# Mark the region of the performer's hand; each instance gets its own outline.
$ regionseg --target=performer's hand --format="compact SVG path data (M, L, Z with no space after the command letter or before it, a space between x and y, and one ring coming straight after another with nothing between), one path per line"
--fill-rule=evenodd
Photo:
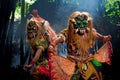
M24 65L23 69L25 70L29 70L34 66L31 64L27 65Z
M53 53L55 52L55 47L54 46L50 44L48 48L48 52Z
M110 41L112 38L112 36L110 35L106 36L104 36L103 39L104 42Z
M56 41L51 41L48 48L48 52L51 53L56 54L56 50L57 46L55 42Z
M35 62L33 61L31 61L29 65L24 65L23 68L25 70L29 70L34 66Z

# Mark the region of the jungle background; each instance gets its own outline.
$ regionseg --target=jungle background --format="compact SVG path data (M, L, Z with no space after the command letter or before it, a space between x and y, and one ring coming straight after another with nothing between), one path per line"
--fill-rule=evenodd
M25 29L26 22L30 17L31 11L34 9L38 9L39 13L40 16L49 21L51 26L56 32L57 33L64 28L67 27L67 22L68 18L73 11L87 11L92 15L93 19L93 24L99 33L106 35L111 34L112 38L111 42L113 46L113 53L111 57L111 65L109 65L103 64L103 68L104 80L118 80L120 79L119 75L120 69L119 63L120 59L119 60L120 54L120 6L120 0L0 0L0 80L4 80L8 79L13 80L29 80L29 77L30 71L24 71L22 68L24 64L28 64L30 60L30 56L31 52L29 46L26 42L26 38ZM103 42L98 41L97 46L99 47L102 43Z

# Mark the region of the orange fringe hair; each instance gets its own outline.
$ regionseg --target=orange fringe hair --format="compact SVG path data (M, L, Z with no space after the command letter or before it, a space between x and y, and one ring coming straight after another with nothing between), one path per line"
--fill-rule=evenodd
M45 21L44 25L42 22L36 21L35 19L31 19L27 21L26 26L26 42L29 43L29 44L31 48L33 54L34 52L33 48L37 45L36 44L35 40L37 40L40 36L42 34L45 32L47 33L49 41L51 41L57 37L56 33L55 32L50 25L48 21ZM28 38L28 34L29 30L27 29L29 25L29 23L34 24L33 26L37 29L37 33L36 31L37 35L38 36L34 36L36 37L30 39ZM43 24L43 25L42 26L42 24Z
M73 13L72 14L69 19L68 22L68 31L69 29L68 34L68 44L75 42L75 44L77 44L78 49L82 49L80 50L84 51L88 52L89 48L91 48L95 41L94 38L95 33L96 35L96 31L93 27L92 18L89 13L85 12L81 12L77 11ZM79 34L74 34L74 32L75 32L73 23L70 21L79 15L84 15L88 17L88 25L87 30L88 28L88 33L86 33L82 36L78 35ZM72 47L74 48L73 45Z

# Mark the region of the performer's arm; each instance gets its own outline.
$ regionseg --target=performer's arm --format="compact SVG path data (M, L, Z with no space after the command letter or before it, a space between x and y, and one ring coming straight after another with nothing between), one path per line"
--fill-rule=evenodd
M50 44L54 47L57 45L59 44L57 43L61 43L64 42L64 39L60 36L59 36L53 40Z
M42 52L42 49L40 48L36 51L35 55L32 60L34 63L37 62Z
M62 43L66 41L66 37L67 36L63 35L66 30L63 30L63 31L59 33L57 37L53 39L50 43L48 51L53 53L54 51L55 53L55 47L60 43Z
M51 43L51 45L55 46L59 44L57 43L61 43L66 42L67 38L68 40L68 36L67 32L68 34L68 29L64 29L60 31L57 37L57 38L54 39Z
M98 33L96 34L96 38L104 41L105 42L110 41L112 37L111 36L111 35L104 36Z
M30 69L34 66L35 62L37 62L42 52L42 49L40 48L36 51L35 55L31 61L30 64L26 65L24 65L23 69L26 70Z
M56 48L58 44L59 43L63 42L63 41L62 37L58 36L58 37L51 41L49 47L48 46L48 51L49 53L53 53L56 54Z

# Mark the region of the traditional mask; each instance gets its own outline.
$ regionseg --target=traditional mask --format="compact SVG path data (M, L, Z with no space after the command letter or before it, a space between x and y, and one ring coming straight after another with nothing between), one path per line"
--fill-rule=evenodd
M31 39L37 36L38 32L37 34L38 28L38 27L35 22L36 21L30 21L27 26L27 35L29 39Z
M85 35L83 34L89 30L88 24L89 26L88 20L89 22L89 15L87 13L75 12L77 13L73 13L71 17L71 21L73 22L73 27L75 31L75 33L78 33L80 35Z
M74 18L75 22L74 27L74 29L83 29L87 27L88 25L87 17L83 15L80 16L79 14L78 16Z

